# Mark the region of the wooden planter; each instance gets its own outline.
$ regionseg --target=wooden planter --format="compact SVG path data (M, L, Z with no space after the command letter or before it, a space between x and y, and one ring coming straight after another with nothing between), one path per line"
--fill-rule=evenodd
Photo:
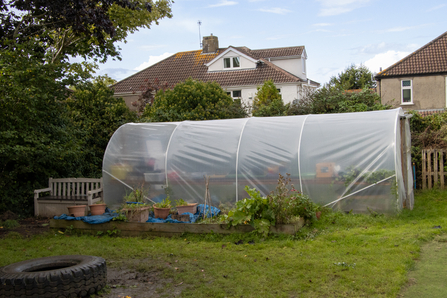
M154 216L155 218L166 219L168 216L170 212L170 208L162 208L154 207Z
M91 216L92 215L101 215L105 213L105 210L107 205L105 204L96 204L92 205L89 205L90 209Z
M67 207L68 211L68 215L71 216L76 217L80 217L85 216L86 209L87 205L76 205L74 206L69 206Z
M150 207L140 207L136 208L127 208L123 209L129 222L145 222L148 220L149 216L149 210L152 208Z
M195 204L189 204L185 206L177 206L178 214L181 215L188 212L194 214L197 212L197 207L198 203L193 203Z

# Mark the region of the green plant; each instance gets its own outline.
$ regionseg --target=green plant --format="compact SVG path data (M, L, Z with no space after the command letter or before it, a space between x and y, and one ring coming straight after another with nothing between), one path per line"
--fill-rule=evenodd
M102 200L98 201L93 204L104 204L106 203Z
M227 216L225 214L223 218L231 227L240 224L251 224L255 229L255 231L265 236L267 236L269 232L270 226L275 224L275 217L272 209L270 208L268 199L261 196L260 192L255 189L256 188L251 189L246 185L245 190L250 197L237 202L235 208L229 211Z
M131 193L127 194L124 198L124 203L129 202L141 203L145 203L146 201L148 190L146 190L144 189L144 185L141 185L141 186L134 189ZM137 205L135 204L128 204L131 205Z
M8 229L12 229L20 226L20 224L15 220L7 220L3 222L1 220L0 222L0 226L1 226Z
M124 222L127 221L127 218L125 214L121 213L120 214L112 219L112 221L120 221Z
M275 215L275 220L277 224L282 224L293 223L300 217L307 221L312 221L316 218L315 214L318 208L318 205L312 202L308 196L296 190L292 184L290 184L291 179L287 173L287 178L279 174L278 182L275 191L268 195L269 203Z
M178 206L187 206L188 204L187 202L182 199L178 199L177 201L176 199L175 205Z
M156 203L152 206L159 208L171 208L171 200L170 202L169 197L164 198L161 202L157 203Z

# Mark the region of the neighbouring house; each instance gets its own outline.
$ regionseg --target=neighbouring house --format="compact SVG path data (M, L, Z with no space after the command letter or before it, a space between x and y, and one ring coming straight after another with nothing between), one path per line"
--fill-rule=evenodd
M377 81L377 92L381 96L383 104L390 104L396 107L401 107L405 110L432 111L447 108L447 31L445 33L388 68L378 73L375 77Z
M262 85L266 80L272 79L282 96L285 103L291 102L296 99L300 99L306 91L315 90L320 84L307 78L307 56L304 46L287 47L266 49L252 50L246 47L235 47L219 48L217 36L210 35L203 38L203 50L179 52L113 85L115 96L122 97L131 109L137 109L131 104L138 99L147 81L152 82L157 79L161 82L166 82L171 88L180 82L184 81L190 77L205 82L214 81L218 83L234 98L240 98L247 103L252 103L258 87Z

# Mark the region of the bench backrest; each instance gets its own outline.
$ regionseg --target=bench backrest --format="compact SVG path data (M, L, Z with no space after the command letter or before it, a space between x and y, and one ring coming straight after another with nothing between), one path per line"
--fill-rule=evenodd
M51 195L56 196L87 196L88 191L97 189L102 188L102 178L49 178L49 188L51 188Z

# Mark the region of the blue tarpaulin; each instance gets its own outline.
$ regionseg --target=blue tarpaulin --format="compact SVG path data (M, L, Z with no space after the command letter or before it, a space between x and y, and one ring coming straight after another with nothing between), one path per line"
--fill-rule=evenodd
M100 215L91 215L87 216L77 217L70 216L66 214L62 214L61 216L55 216L54 219L69 220L80 220L87 223L92 224L98 224L105 223L110 221L115 217L119 215L119 213L112 211L107 208L106 207L106 211L104 214Z
M216 207L211 206L207 205L205 209L204 203L197 206L197 210L196 214L188 213L183 213L189 215L190 220L185 222L172 219L170 214L166 220L152 217L154 213L150 212L148 220L145 222L156 223L195 223L199 218L203 216L206 210L207 217L212 217L216 216L220 213L220 209ZM75 217L64 214L60 216L55 216L54 219L67 220L80 220L87 223L92 224L98 224L105 223L111 221L115 217L119 215L116 211L106 208L106 212L102 215L94 215L78 217Z

